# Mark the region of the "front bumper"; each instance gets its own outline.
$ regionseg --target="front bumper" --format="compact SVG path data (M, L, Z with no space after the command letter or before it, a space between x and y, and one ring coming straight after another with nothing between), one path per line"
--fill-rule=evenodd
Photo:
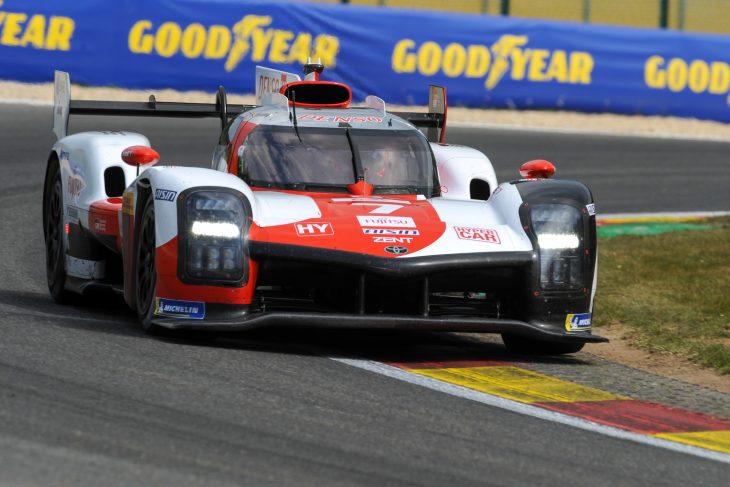
M607 338L584 332L569 332L561 331L555 326L508 319L499 319L464 317L433 317L390 315L370 315L300 312L294 313L278 312L256 313L248 314L245 309L237 310L219 310L212 311L204 320L195 320L158 316L153 319L153 323L162 327L175 330L242 331L265 327L305 327L310 328L394 330L490 333L506 333L518 335L548 342L579 343L608 342Z

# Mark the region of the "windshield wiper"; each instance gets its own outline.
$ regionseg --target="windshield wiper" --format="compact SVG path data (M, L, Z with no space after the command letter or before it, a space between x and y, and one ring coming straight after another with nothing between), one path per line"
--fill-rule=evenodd
M291 112L290 114L290 120L293 123L295 132L300 142L302 142L301 136L300 135L298 131L298 124L296 114L296 101L295 90L291 90L292 100L292 109L293 115L293 117Z
M352 155L352 162L356 177L356 181L364 181L364 172L359 153L357 149L350 133L349 127L346 127L345 132L351 151Z

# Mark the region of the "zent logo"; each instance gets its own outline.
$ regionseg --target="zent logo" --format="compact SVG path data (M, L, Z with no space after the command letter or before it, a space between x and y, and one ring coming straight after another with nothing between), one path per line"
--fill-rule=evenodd
M592 325L591 318L592 317L591 313L580 313L578 314L569 314L566 316L565 327L567 331L583 331L590 330Z
M408 248L399 246L388 246L384 248L385 252L398 255L402 255L408 253Z
M155 189L155 200L169 201L171 202L175 200L178 192L162 189Z
M496 230L480 228L464 227L453 227L459 239L479 241L483 242L499 244L502 243Z
M301 223L295 224L295 228L298 236L313 236L334 235L334 231L331 223L325 222L313 222L309 223Z

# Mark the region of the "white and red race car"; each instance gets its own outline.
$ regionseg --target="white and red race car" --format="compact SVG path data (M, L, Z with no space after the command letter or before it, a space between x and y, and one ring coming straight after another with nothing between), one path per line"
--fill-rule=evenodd
M474 149L445 144L446 100L444 88L430 87L428 113L389 113L381 99L368 96L363 107L350 107L351 90L344 84L318 80L322 65L307 64L303 81L295 74L257 67L257 106L229 105L221 87L215 104L145 102L71 101L68 73L55 73L54 131L58 138L49 156L45 179L43 209L48 285L54 300L64 302L71 294L102 286L122 292L147 331L167 329L231 330L270 326L356 327L501 333L510 351L555 354L579 351L585 342L606 341L590 332L597 273L595 208L590 190L580 182L548 179L555 169L548 161L531 161L520 168L523 179L498 185L489 158ZM209 168L161 166L145 135L126 132L66 133L70 114L182 117L220 117L223 127Z

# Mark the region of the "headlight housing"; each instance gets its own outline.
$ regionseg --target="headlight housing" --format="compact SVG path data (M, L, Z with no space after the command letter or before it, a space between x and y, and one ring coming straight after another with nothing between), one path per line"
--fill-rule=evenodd
M531 217L532 229L537 238L540 261L540 272L539 285L544 290L574 290L583 288L585 273L584 265L585 243L582 214L578 208L565 204L537 204L531 207Z
M202 190L197 188L183 193L179 199L179 272L181 280L195 284L216 285L239 285L247 281L248 260L245 242L247 230L248 211L244 197L238 192L216 188Z

